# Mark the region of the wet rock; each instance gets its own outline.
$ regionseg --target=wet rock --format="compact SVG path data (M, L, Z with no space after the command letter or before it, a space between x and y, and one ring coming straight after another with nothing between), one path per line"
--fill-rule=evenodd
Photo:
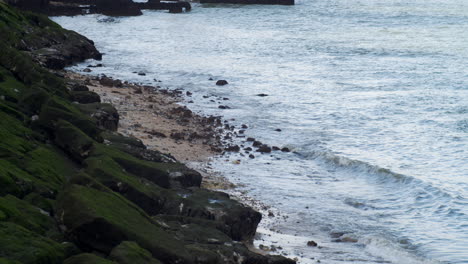
M81 104L100 103L101 101L100 97L97 93L89 91L72 91L71 94L71 99Z
M225 148L225 151L234 152L238 152L240 151L240 147L237 145L232 145L234 146L229 146Z
M221 109L230 109L230 107L228 106L223 105L219 105L218 108Z
M307 246L312 247L317 247L318 244L314 241L308 241L307 244Z
M263 143L259 141L255 141L257 140L253 141L253 145L254 147L258 147L262 145L263 145Z
M142 72L138 72L138 75L141 76L146 76L146 73Z
M254 159L255 157L252 153L251 155L250 153L249 158Z
M218 80L216 83L216 85L221 86L227 85L229 83L225 80Z
M247 147L243 149L246 151L250 151L254 150L250 147Z
M256 96L263 97L269 96L267 95L269 94L259 93L261 94L257 94Z
M272 150L276 151L280 150L280 148L276 146L272 146Z
M255 138L249 137L245 140L249 142L254 142L255 140Z
M245 124L242 124L241 128L246 129L249 127Z
M263 153L270 153L272 151L271 147L270 147L266 145L262 145L255 151Z
M278 128L279 129L275 129L276 132L281 132L282 130Z
M283 152L290 152L290 149L286 147L284 147L280 150Z
M92 68L99 67L103 67L103 64L99 63L100 64L92 65L91 65L86 66Z
M87 68L82 71L88 73L92 72L92 70L88 68Z

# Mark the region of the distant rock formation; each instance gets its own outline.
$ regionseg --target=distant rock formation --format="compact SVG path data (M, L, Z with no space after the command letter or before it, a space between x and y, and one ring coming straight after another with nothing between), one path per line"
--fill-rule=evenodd
M111 16L135 16L142 15L142 10L146 9L153 10L167 10L172 13L179 13L184 11L190 11L191 7L190 3L182 1L169 1L161 2L158 0L150 0L145 3L136 3L131 0L59 0L55 1L43 0L3 0L7 3L20 9L43 13L53 16L66 15L72 15L91 14L96 13Z
M200 3L219 3L238 4L254 4L273 5L294 5L296 1L292 0L200 0Z

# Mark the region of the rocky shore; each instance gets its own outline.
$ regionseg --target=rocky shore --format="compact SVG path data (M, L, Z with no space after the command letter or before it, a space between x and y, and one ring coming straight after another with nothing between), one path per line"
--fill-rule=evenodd
M257 254L247 249L245 243L251 240L262 217L260 213L230 198L227 194L201 188L202 175L178 161L193 158L190 153L207 153L220 150L219 137L214 133L221 120L197 116L148 87L141 87L106 78L88 79L61 71L64 66L90 58L100 59L101 55L90 40L74 32L63 29L44 16L18 10L0 2L0 48L0 171L0 263L233 263L295 263L283 257ZM155 115L151 122L136 121L133 112L151 109ZM160 138L161 145L147 146L134 136L139 136L148 143L151 138ZM141 96L136 106L125 104L125 98ZM189 149L181 150L178 144L182 141ZM116 132L120 124L122 133Z

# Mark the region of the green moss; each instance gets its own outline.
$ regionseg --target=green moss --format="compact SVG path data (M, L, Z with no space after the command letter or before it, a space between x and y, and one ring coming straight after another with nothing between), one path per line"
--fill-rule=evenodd
M65 251L65 247L58 243L50 239L46 238L26 229L19 225L9 222L0 222L0 257L1 257L26 264L60 264L64 259L66 254Z
M130 240L135 241L144 248L150 251L154 256L163 261L172 262L179 261L190 262L190 257L183 244L164 231L147 215L138 207L116 193L100 191L82 186L76 185L71 185L65 190L59 200L59 209L58 214L73 236L78 237L78 242L92 248L105 252L110 252L111 249L124 240Z
M0 195L12 194L16 196L23 196L33 191L34 189L34 180L32 176L18 168L18 167L5 160L0 160Z
M77 108L63 99L58 97L54 97L43 105L39 117L39 119L42 125L49 128L53 128L56 122L61 119L66 120L81 130L86 134L95 140L102 141L99 135L101 131L96 125L94 120L80 112Z
M109 258L121 264L161 264L160 261L153 258L151 253L145 249L141 248L136 242L130 241L124 241L119 245L112 250L109 256Z
M55 200L46 198L37 193L31 193L29 194L23 198L23 200L29 202L30 204L35 206L41 209L50 214L53 214L53 210L55 206Z
M97 157L92 157L85 160L86 172L98 181L115 191L120 193L131 201L137 204L149 214L157 214L166 205L166 201L175 198L172 194L151 182L146 181L146 180L127 173L121 166L108 156L99 156Z
M87 157L93 146L93 140L75 126L68 122L63 120L59 120L55 126L55 140L56 144L75 159L81 161Z
M0 257L0 264L21 264L20 262L11 260L4 258Z
M41 212L39 208L33 206L27 202L10 195L4 197L0 197L0 211L7 217L2 221L8 221L13 222L26 228L39 234L44 235L50 230L55 227L55 223L51 217Z
M117 264L117 263L89 253L84 253L69 258L65 260L63 264Z

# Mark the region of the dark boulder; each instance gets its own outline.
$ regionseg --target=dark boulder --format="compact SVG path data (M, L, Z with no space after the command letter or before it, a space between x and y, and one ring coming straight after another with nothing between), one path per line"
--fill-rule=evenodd
M255 151L263 153L270 153L272 151L271 147L270 147L267 145L262 145Z
M130 240L136 242L144 248L150 251L153 256L167 263L192 263L192 258L182 242L176 239L167 232L138 207L121 196L111 191L99 190L78 185L70 185L63 192L58 201L57 216L59 223L65 227L66 234L81 247L109 254L113 249L122 242Z
M72 91L70 92L72 101L73 101L77 102L81 104L100 103L101 101L100 97L97 93L89 91Z
M216 85L221 86L227 85L229 83L225 80L218 80L216 83Z
M80 110L91 117L99 128L112 131L117 131L119 122L119 115L116 109L111 104L103 103L89 103L87 104L83 104L77 106Z

